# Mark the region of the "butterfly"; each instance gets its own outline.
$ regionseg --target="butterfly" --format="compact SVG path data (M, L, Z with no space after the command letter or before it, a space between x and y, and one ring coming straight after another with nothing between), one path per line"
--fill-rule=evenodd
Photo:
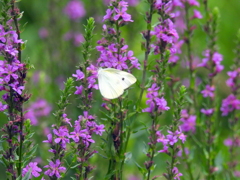
M113 99L117 98L123 94L124 90L136 82L136 78L131 74L127 72L112 68L108 68L102 69L104 68L99 68L98 71L98 83L101 95L105 98L109 99Z

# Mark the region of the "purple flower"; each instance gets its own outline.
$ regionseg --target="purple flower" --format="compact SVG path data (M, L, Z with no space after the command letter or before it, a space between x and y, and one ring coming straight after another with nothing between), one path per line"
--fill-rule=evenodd
M227 98L222 101L222 105L220 109L222 112L222 116L224 116L229 115L227 114L235 110L240 109L240 100L239 100L232 94L230 94Z
M39 163L35 162L30 162L24 169L23 167L22 173L22 177L24 177L27 172L30 171L31 171L30 179L31 178L33 177L31 176L38 177L41 175L38 173L42 171L43 170L36 165Z
M199 11L194 9L194 14L192 18L202 19L203 16L202 15Z
M85 76L83 72L78 69L77 71L76 69L76 74L72 74L72 76L77 78L76 81L83 79Z
M188 5L195 6L199 6L199 2L196 0L188 0L186 1L190 4Z
M76 94L81 95L84 88L81 84L78 88L78 86L74 87L76 88L76 90L74 94Z
M168 143L169 141L169 139L166 139L165 136L160 132L162 131L158 131L156 132L157 138L157 142L161 142L165 147Z
M72 125L70 121L72 119L67 118L67 114L63 114L62 116L63 118L63 122L70 125L72 128Z
M165 97L160 97L159 99L158 94L158 92L159 88L155 82L154 84L152 84L151 88L148 89L148 93L147 93L146 97L149 98L146 103L147 105L148 103L149 107L142 110L142 112L148 112L152 113L155 109L156 107L158 111L165 111L170 109L167 105L167 103L165 99L163 98Z
M127 8L125 7L124 7L120 9L114 8L114 10L116 13L116 14L113 19L117 21L117 20L122 19L126 22L128 21L133 22L133 20L131 20L131 15L126 12Z
M114 62L112 63L114 64L112 64L114 68L121 70L128 69L128 67L126 63L127 58L126 57L122 57L121 54L118 59Z
M172 170L172 171L174 175L174 179L180 180L180 176L182 176L182 173L179 172L177 167L174 167Z
M89 147L90 143L95 143L95 142L92 138L91 140L91 135L86 135L85 139L84 137L83 139L83 143L87 146L85 147Z
M13 87L14 92L15 90L20 96L22 93L22 91L26 88L24 86L20 86L16 87L17 86Z
M43 27L39 29L38 33L40 38L44 39L48 37L49 35L49 33L47 29Z
M208 85L206 85L205 89L202 91L201 92L203 95L203 97L214 97L214 95L215 87Z
M182 154L183 150L181 149L180 149L177 154L177 156L182 157ZM188 148L184 148L184 150L185 154L188 155L189 153L189 149Z
M209 116L211 116L213 114L214 110L213 108L209 109L201 109L201 112L206 115Z
M229 147L233 145L233 140L230 138L228 138L224 140L224 145Z
M41 142L52 144L52 134L48 134L47 136L48 140L45 140Z
M44 168L49 168L48 170L44 172L44 174L49 176L51 177L55 175L58 179L59 178L61 177L60 174L61 172L65 172L66 170L66 168L62 166L60 166L61 164L60 160L58 158L56 161L56 163L55 163L52 161L49 162L49 165L44 166Z
M10 65L8 64L6 68L1 72L1 74L5 74L3 80L4 78L4 81L8 83L9 82L11 77L16 80L18 79L18 75L13 72L16 72L19 68L20 67Z
M3 111L7 109L8 107L8 105L4 104L0 101L0 111Z
M188 110L182 110L181 113L181 117L180 121L182 121L182 124L180 126L182 130L182 131L186 132L191 131L191 132L195 132L196 122L196 116L194 115L189 115L187 111Z
M70 133L72 135L68 136L73 139L76 143L79 142L80 138L86 138L87 134L88 134L88 130L86 129L81 130L81 126L79 125L80 126L75 126L74 131Z
M234 171L233 173L235 177L240 177L240 171Z
M64 12L70 19L74 20L78 20L83 17L86 13L84 8L82 2L78 0L73 0L69 1L64 10Z
M103 18L103 22L104 21L109 19L110 20L113 13L113 10L109 9L106 10L106 14Z
M76 47L80 46L83 41L84 43L84 38L82 34L80 33L76 33L69 31L71 32L66 32L68 33L64 34L64 40L69 41L70 41L70 40L74 42L74 44Z
M205 58L202 59L202 63L199 64L198 67L204 67L208 69L214 69L214 72L212 72L208 75L211 77L212 77L221 72L224 68L224 66L220 64L223 59L222 55L217 52L214 52L211 58L210 54L210 50L206 50L204 53Z
M45 99L38 99L38 100L34 102L26 109L27 111L28 112L24 114L24 116L26 119L30 119L31 120L31 124L33 125L37 125L38 123L38 118L45 117L43 116L48 116L50 113L52 109L52 108L49 104Z
M148 88L147 92L148 91L147 95L146 96L147 98L152 99L156 98L158 95L158 90L160 89L155 82L154 84L151 84L153 85L149 88Z
M169 131L167 132L170 133L166 136L168 140L168 142L170 145L174 145L178 140L178 138L173 132Z
M94 131L96 135L97 134L101 136L102 136L102 133L106 130L104 128L106 127L102 124L100 125L96 125L94 129L93 128L93 133Z
M240 68L236 69L235 71L231 71L227 72L227 73L229 77L229 78L226 82L227 86L231 87L231 88L233 92L237 90L239 87L237 86L239 86L237 82L239 76Z
M183 144L186 140L186 138L187 136L180 131L180 135L179 133L178 137L182 142Z
M127 1L130 6L136 6L139 2L139 0L124 0ZM105 0L103 1L105 5L108 5L111 0ZM126 2L122 1L121 2L121 3L123 7L126 6Z
M162 98L156 98L156 105L157 103L158 110L162 111L166 111L170 109L167 105L167 101L163 98L165 97L160 97Z
M168 150L168 146L163 146L163 149L158 151L160 153L168 153L169 151Z
M54 140L56 144L57 142L57 144L59 143L62 147L63 148L65 149L66 148L66 144L70 142L69 141L68 136L69 138L68 129L66 127L62 126L57 130L58 129L53 129L53 133L57 136L59 137Z

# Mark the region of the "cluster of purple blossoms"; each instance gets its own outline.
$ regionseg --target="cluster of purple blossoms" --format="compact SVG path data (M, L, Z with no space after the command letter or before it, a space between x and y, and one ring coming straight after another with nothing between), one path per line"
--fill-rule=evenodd
M167 42L171 53L171 55L169 59L169 63L175 63L179 60L179 56L177 55L181 54L181 46L183 45L184 41L185 40L178 40L179 38L178 34L176 30L178 27L178 30L181 26L183 28L178 31L183 33L183 29L187 28L186 27L184 21L184 13L186 12L178 11L180 10L175 11L176 7L180 7L180 9L184 9L185 5L190 6L199 6L199 3L195 0L188 0L190 1L183 0L179 0L169 1L165 2L161 0L156 0L154 5L155 9L159 11L161 15L162 13L160 12L165 11L169 16L169 18L165 19L155 27L153 33L152 31L152 35L156 35L158 39L156 43L157 44L152 44L152 48L154 49L155 54L159 54L161 50L160 46L161 47L166 46ZM194 9L192 18L190 19L201 19L202 17L201 13L195 9ZM173 24L172 19L174 19L174 23ZM192 31L195 28L191 28Z
M7 93L2 96L2 99L6 102L8 102L10 97L9 93L12 92L13 94L14 100L15 102L19 102L21 98L20 97L24 88L24 79L23 75L25 75L26 67L25 69L25 64L22 64L18 59L18 45L23 43L23 41L18 39L18 35L17 35L16 31L10 29L10 30L6 31L2 25L0 25L0 56L4 56L4 60L0 60L0 91L6 91ZM4 110L8 107L2 103L0 105L0 110L2 111Z
M72 119L67 118L67 114L63 114L62 119L62 121L64 125L54 129L53 130L54 137L51 133L47 135L47 140L42 141L45 143L49 143L51 145L51 149L48 151L55 154L59 152L60 152L60 150L54 148L59 147L61 148L61 150L65 151L67 146L71 141L71 140L75 142L77 144L81 145L81 149L82 151L84 146L85 148L83 149L88 149L91 144L96 142L92 139L92 134L94 133L101 136L104 131L105 131L104 126L105 125L97 125L95 121L95 116L91 115L89 115L87 111L84 111L83 115L80 115L74 124L74 129L71 133L69 130L69 126L72 127L71 120ZM55 163L51 161L45 168L49 168L48 169L44 174L49 175L47 176L52 176L54 175L59 178L60 176L60 172L63 172L67 169L64 167L60 167L61 163L60 160L56 160L56 163ZM91 152L96 154L96 151ZM55 146L55 144L58 144L59 146Z
M87 70L87 78L86 76L87 82L87 88L90 89L98 89L98 85L96 83L98 68L91 64L90 66L86 68ZM84 79L86 75L80 70L78 70L80 69L76 70L76 74L72 74L72 76L76 78L76 81L82 81L83 83L83 79ZM75 86L76 90L74 94L81 95L82 95L84 88L83 84L79 85L81 86ZM92 92L88 93L88 98L91 99L92 99Z
M124 0L127 1L130 6L135 6L139 4L139 0ZM105 0L103 1L105 5L107 5L111 2L109 1L113 2L117 0Z
M115 68L121 70L126 70L134 68L140 69L140 65L138 61L138 59L133 56L133 51L129 51L127 50L128 46L126 45L120 48L120 51L118 51L117 44L113 43L109 45L105 44L103 44L103 41L98 41L99 46L96 47L99 52L100 52L100 56L98 60L98 62L99 66L109 68Z
M173 132L169 130L166 132L168 132L168 136L167 134L166 137L160 132L162 131L158 131L156 132L157 138L157 142L162 143L163 147L164 148L160 150L157 152L164 153L169 153L168 149L170 145L171 146L172 146L180 140L181 140L183 144L186 140L186 135L183 134L181 130L182 129L178 130L175 130L177 131Z
M165 97L159 97L159 95L158 90L160 89L157 85L155 82L149 89L148 87L148 92L146 96L149 99L146 102L147 106L148 105L150 106L146 108L141 111L146 112L152 113L156 111L161 112L166 111L170 109L167 105L167 101L163 98Z
M222 116L226 116L231 112L235 110L239 110L240 108L240 100L238 100L236 96L232 94L230 94L227 98L222 101L222 105L220 109L222 112Z
M205 58L202 59L202 63L199 64L198 67L204 67L211 71L212 73L209 74L210 77L214 77L215 76L219 73L224 69L224 66L220 64L223 59L222 55L217 52L215 52L212 54L211 55L210 50L206 50L204 53Z
M64 9L64 13L72 20L78 21L76 20L78 20L84 16L86 14L85 9L81 1L79 0L70 0Z
M235 69L237 70L227 72L227 73L229 77L229 78L226 82L227 86L229 86L231 88L232 92L236 92L239 88L238 80L239 78L240 72L240 68Z
M180 120L182 123L180 127L181 127L182 131L187 132L191 131L193 133L195 132L196 126L196 116L194 115L189 115L187 110L185 109L184 108L181 112L181 118Z
M166 19L157 25L155 26L153 31L151 31L151 36L156 36L156 42L155 40L154 44L151 44L151 48L153 48L154 52L154 54L160 54L162 53L161 50L166 50L162 48L164 47L165 48L169 47L171 54L169 61L171 63L176 63L179 58L178 58L176 54L180 54L181 52L181 47L183 43L183 41L180 41L178 42L179 37L174 24L170 18Z
M137 58L133 56L133 51L129 50L128 49L128 45L125 44L124 39L121 39L120 42L115 42L118 41L112 37L120 36L119 35L115 29L113 28L113 24L118 23L119 26L123 26L126 22L132 22L131 17L126 11L127 11L128 3L124 1L119 1L121 2L110 4L110 9L107 9L106 14L103 18L103 21L107 22L108 25L104 24L103 27L103 33L105 37L98 41L98 46L95 48L100 52L100 56L97 61L99 67L115 68L121 70L129 70L133 68L135 68L140 69L140 65ZM107 40L110 36L112 39L111 41Z
M128 8L126 7L128 7L128 3L124 1L119 1L116 6L113 6L113 4L110 4L110 9L108 9L106 10L106 14L103 18L103 21L106 21L107 20L115 22L116 21L120 21L119 24L121 23L128 22L133 22L132 18L131 20L131 15L126 12Z
M229 147L233 146L236 147L240 147L240 138L238 137L236 138L228 138L224 140L224 145Z
M32 125L38 125L38 122L39 118L48 116L50 113L52 109L52 108L49 104L45 99L38 99L37 101L32 103L29 108L26 109L27 112L24 115L25 119L30 119Z
M175 166L172 170L172 172L174 175L173 179L175 179L180 180L180 176L184 175L183 174L179 172L178 168L176 167Z
M205 97L206 99L206 97L210 97L213 98L214 97L215 87L214 86L206 85L205 89L201 91L201 92L204 98Z
M177 32L172 21L170 19L166 19L166 20L162 22L164 24L159 24L155 26L153 31L151 31L151 35L155 35L157 39L157 44L162 44L164 43L173 44L175 40L177 40L179 37ZM152 45L154 48L154 50L155 54L159 54L159 50L160 48L156 46Z
M213 108L207 109L203 109L203 108L199 111L202 111L200 112L206 115L206 116L210 116L214 113L214 109Z
M84 116L80 115L76 121L75 120L74 130L73 132L69 132L69 130L67 126L61 126L57 129L53 129L53 132L56 138L53 141L53 137L52 134L47 135L48 139L49 140L42 141L44 142L53 145L54 142L60 145L62 149L66 149L66 145L69 143L71 138L75 143L80 143L85 145L85 147L89 147L90 144L95 142L92 138L92 134L94 133L101 136L104 131L104 125L97 125L94 121L95 117L91 115L89 115L87 111L84 111ZM72 126L70 120L71 119L68 119L66 114L63 114L63 123L64 121L66 125ZM51 148L50 152L56 153L56 151L52 149Z

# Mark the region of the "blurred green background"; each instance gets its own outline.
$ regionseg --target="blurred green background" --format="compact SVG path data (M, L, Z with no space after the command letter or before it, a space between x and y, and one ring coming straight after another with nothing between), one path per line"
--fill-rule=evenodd
M84 33L84 25L88 17L94 17L96 22L95 35L93 42L93 46L97 45L97 40L101 39L101 32L103 23L102 18L105 14L107 7L102 0L82 0L86 11L85 16L79 21L73 22L64 14L63 10L68 2L67 0L57 1L59 0L36 0L32 1L22 0L19 4L20 11L24 11L23 17L20 21L22 28L22 39L27 41L27 46L23 53L23 59L28 60L34 65L34 69L29 70L27 87L28 91L32 96L30 100L25 106L26 109L41 99L44 99L43 106L35 110L40 111L48 106L52 111L45 116L41 116L37 117L37 124L33 126L35 133L34 141L39 144L39 149L37 153L38 160L41 165L45 165L50 154L47 152L48 146L42 143L48 133L49 133L51 124L55 122L52 114L56 109L56 103L59 99L60 95L59 89L63 89L63 82L70 76L75 73L76 67L83 60L80 46L75 46L72 39L66 40L67 33L71 31ZM233 52L237 32L240 27L239 19L240 11L240 0L232 0L228 1L224 0L209 0L209 10L218 7L221 15L219 23L219 34L217 42L220 53L224 56L223 65L225 66L224 70L217 78L216 82L220 99L226 97L230 91L225 84L227 77L226 72L229 71L235 56ZM130 6L128 11L134 21L121 29L122 35L129 46L129 49L134 51L134 55L142 62L145 53L141 50L141 43L143 40L140 33L147 28L144 19L144 14L148 9L146 1L141 0L137 6ZM132 152L133 156L125 167L125 178L128 179L133 176L142 177L134 163L136 162L142 166L146 158L143 151L144 147L144 141L147 142L147 134L145 130L140 130L143 122L148 124L149 116L146 114L142 114L137 118L138 122L134 122L134 129L140 131L132 135L128 150ZM193 52L196 57L203 58L202 53L206 48L206 36L202 29L202 25L206 22L203 20L195 20L191 22L197 26L193 39ZM93 175L96 177L102 177L106 174L107 161L97 154L91 159L93 164L97 166L96 170ZM157 166L154 174L160 175L165 171L167 156L164 154L159 154L156 158ZM227 154L228 150L223 144L223 140L228 137L228 129L226 128L219 139L219 148L223 154ZM76 120L77 116L81 114L80 110L75 108L76 100L72 99L73 101L70 107L69 115L72 120ZM182 67L180 62L178 66L174 71L175 76L183 79L188 76L188 71ZM102 101L99 91L95 91L95 96L98 101L95 102L93 113L101 117L99 110ZM171 110L162 117L162 126L169 124L171 119ZM95 49L92 53L91 60L96 61L98 57L98 53ZM133 73L140 81L141 71L134 71ZM1 113L1 127L6 121L6 117ZM219 155L218 161L226 161ZM227 118L222 118L223 123L226 123ZM98 143L93 146L98 151ZM181 171L185 172L185 167L182 165ZM7 177L0 176L0 180L4 180ZM145 98L141 107L145 107ZM201 172L201 169L196 168L196 172ZM202 6L198 8L202 12ZM135 98L136 94L130 94ZM195 164L199 163L195 160ZM165 179L161 176L160 179ZM180 179L187 179L186 177ZM2 170L3 168L0 164Z

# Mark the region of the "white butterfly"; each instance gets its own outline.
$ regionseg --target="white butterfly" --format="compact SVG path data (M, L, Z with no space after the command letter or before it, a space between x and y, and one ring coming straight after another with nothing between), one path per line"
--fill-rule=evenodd
M124 90L136 82L136 78L131 74L127 72L112 68L104 68L106 69L99 68L98 71L98 83L100 91L100 92L104 98L110 99L114 99L117 98L123 94Z

